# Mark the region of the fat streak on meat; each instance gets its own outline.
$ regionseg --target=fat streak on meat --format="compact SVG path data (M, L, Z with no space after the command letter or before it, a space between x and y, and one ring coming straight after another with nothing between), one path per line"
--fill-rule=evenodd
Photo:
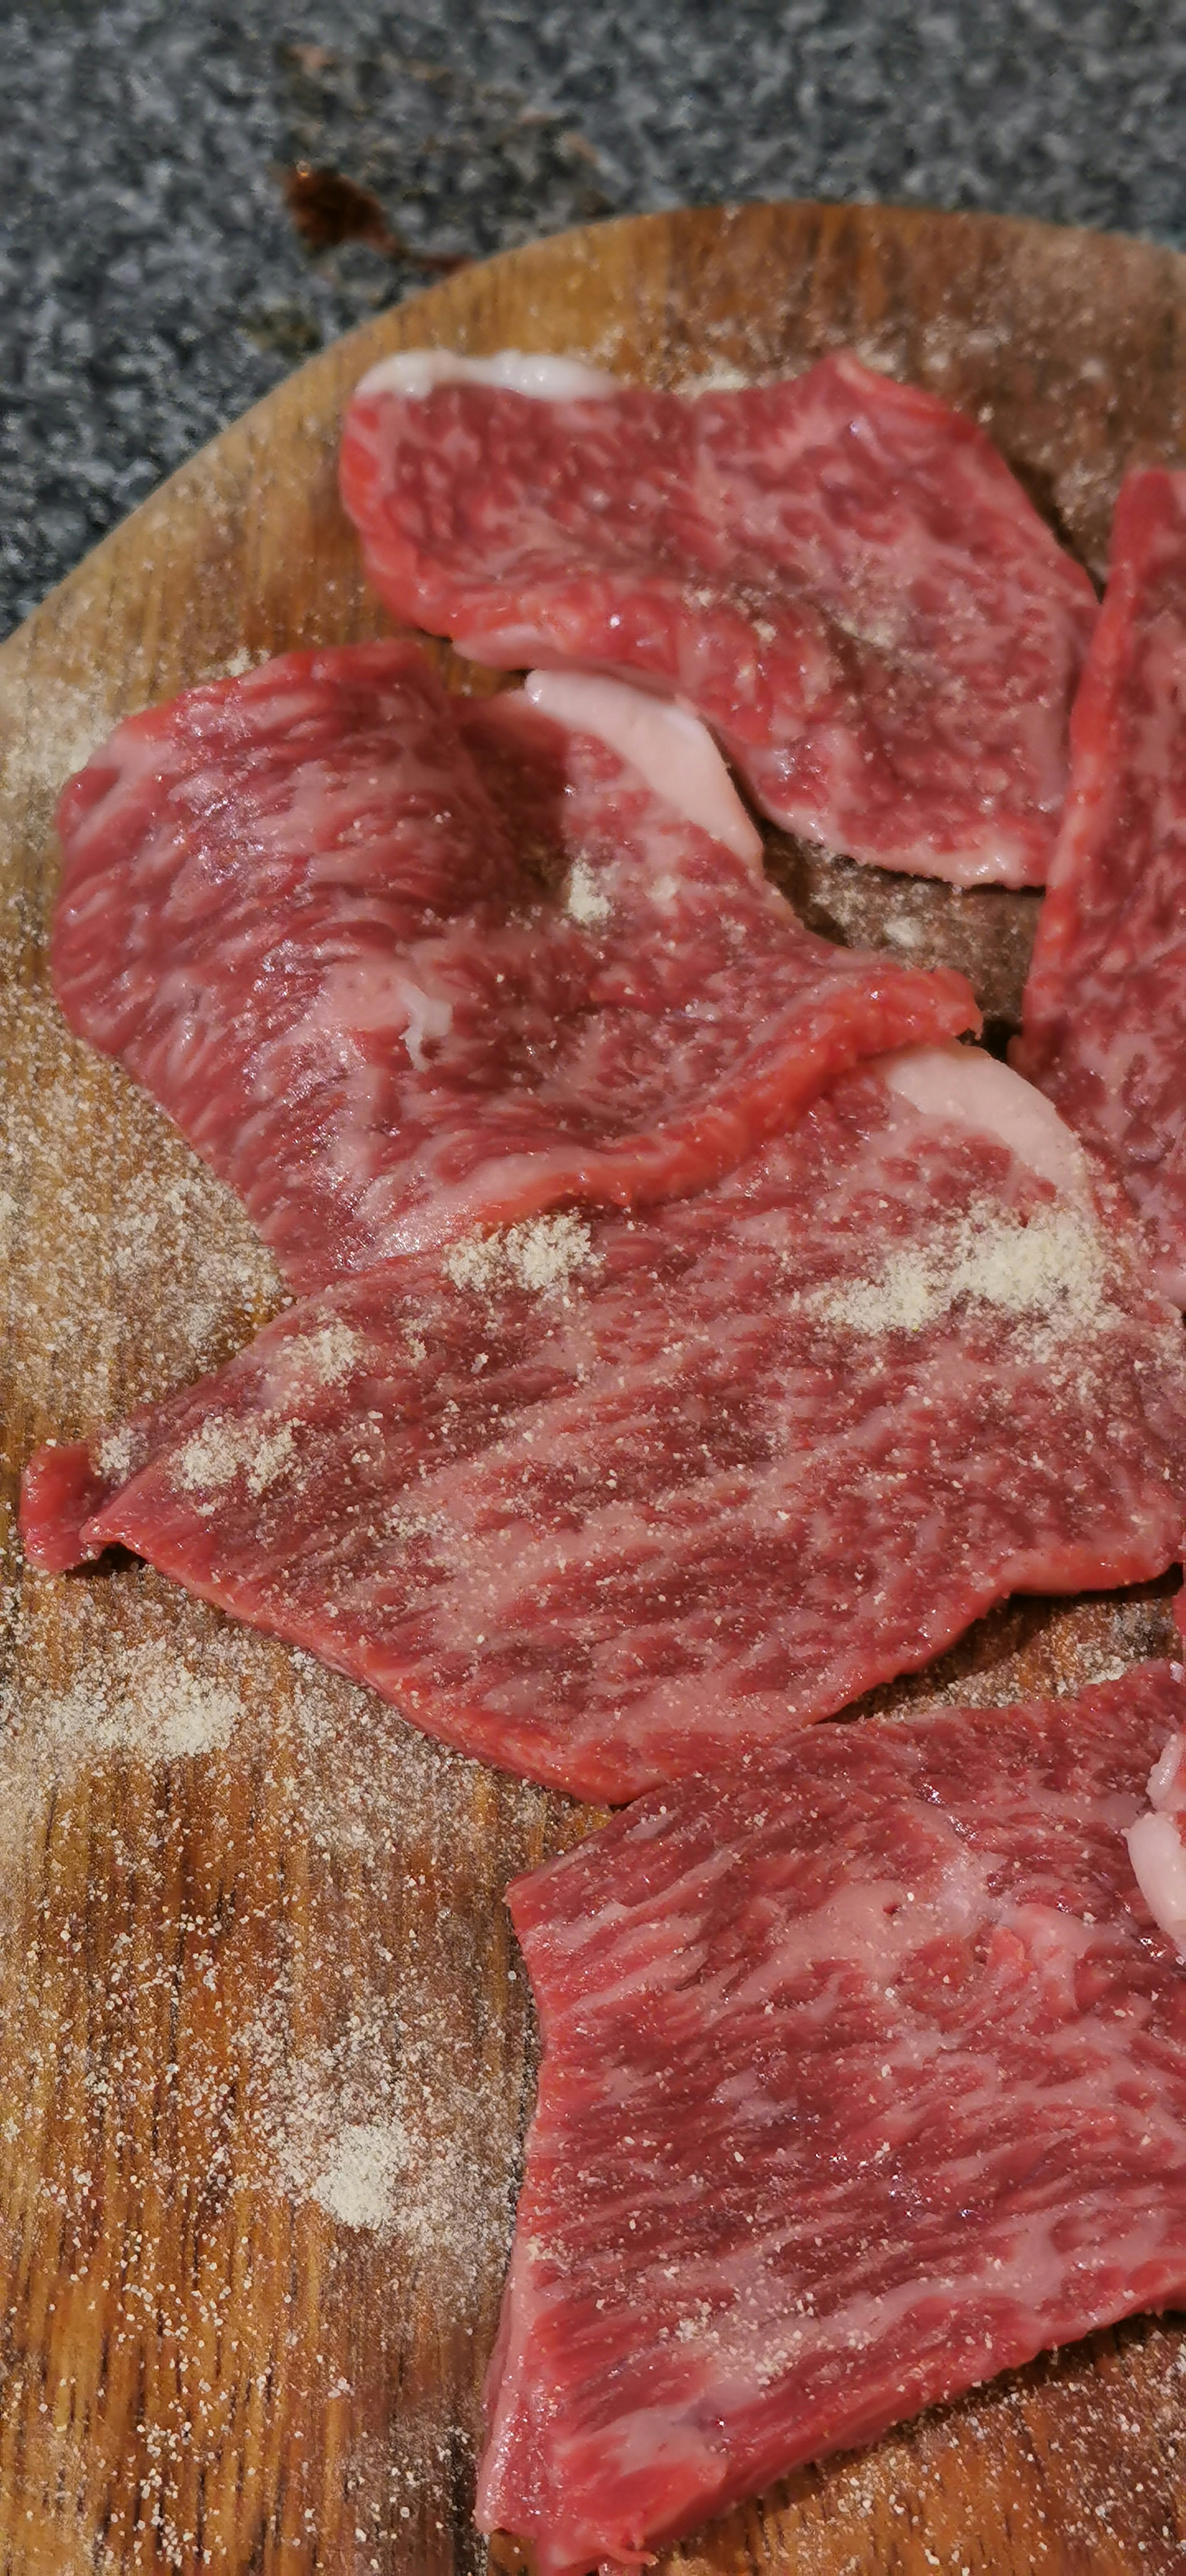
M1146 1225L1160 1286L1186 1306L1186 721L1186 474L1152 469L1131 474L1122 488L1114 521L1108 589L1071 720L1071 784L1026 988L1016 1060L1081 1134L1109 1150Z
M799 1125L713 1189L642 1215L557 1215L376 1267L279 1319L220 1374L133 1422L110 1473L103 1446L43 1452L26 1474L22 1527L34 1563L59 1568L121 1541L195 1592L368 1682L432 1734L522 1774L609 1801L762 1748L930 1657L1010 1591L1068 1591L1153 1577L1179 1555L1186 1512L1186 1366L1180 1317L1149 1290L1122 1194L1096 1190L1083 1153L1049 1105L1000 1064L960 1048L913 1052L841 1083Z
M683 699L714 731L765 812L781 824L860 858L965 884L1044 882L1066 783L1066 714L1097 609L1089 577L1064 554L983 432L930 394L871 373L847 353L830 356L793 381L692 396L546 373L546 360L450 361L446 352L406 351L363 378L347 413L341 464L343 498L360 531L367 574L392 610L492 666L573 665L624 672Z
M1186 1724L1183 1669L1162 1662L1069 1701L823 1726L759 1763L656 1793L509 1892L540 2015L544 2049L499 2334L488 2380L489 2437L477 2490L479 2523L531 2542L538 2576L622 2568L804 2462L873 2439L896 2421L1095 2328L1186 2295L1186 1972L1143 1901L1124 1840L1165 1734Z
M1177 1731L1167 1739L1145 1785L1149 1804L1127 1830L1127 1841L1134 1871L1153 1918L1175 1945L1186 1962L1186 1849L1182 1841L1182 1821L1186 1816L1186 1732Z
M704 728L618 684L576 679L539 685L538 704L451 702L415 647L385 643L289 656L128 720L65 791L58 821L67 859L52 948L56 990L73 1027L122 1061L244 1201L292 1284L304 1293L378 1258L577 1197L627 1204L697 1187L748 1153L856 1059L980 1024L964 978L834 946L809 934L762 872L760 841Z

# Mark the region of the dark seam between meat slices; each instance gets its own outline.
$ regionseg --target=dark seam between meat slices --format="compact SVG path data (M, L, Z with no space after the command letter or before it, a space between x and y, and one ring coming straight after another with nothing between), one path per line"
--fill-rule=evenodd
M1151 1921L1125 1844L1151 1765L1186 1719L1183 1667L1153 1663L1071 1701L822 1727L746 1771L687 1781L638 1803L567 1855L513 1884L508 1898L542 2021L544 2049L499 2335L486 2386L490 2436L479 2476L478 2523L531 2543L538 2576L623 2568L806 2461L874 2438L898 2420L1097 2327L1186 2295L1186 1977L1173 1944Z
M62 1567L119 1540L200 1595L369 1683L430 1733L505 1767L594 1798L625 1799L653 1783L758 1750L935 1654L1009 1591L1071 1591L1153 1577L1179 1556L1186 1509L1186 1367L1180 1318L1147 1288L1123 1203L1083 1175L1060 1193L996 1133L918 1108L895 1083L943 1080L947 1057L922 1054L890 1078L854 1074L728 1182L645 1215L556 1216L376 1268L276 1320L223 1372L137 1418L111 1447L42 1453L26 1473L22 1525L33 1562ZM953 1071L995 1103L1003 1088L1079 1155L1050 1110L1002 1067L953 1049Z
M1111 1155L1148 1233L1159 1285L1186 1306L1186 928L1186 474L1153 469L1128 476L1114 516L1108 589L1071 719L1072 777L1023 1001L1022 1034L1012 1052L1019 1067L1053 1099L1072 1127Z
M415 647L388 643L291 656L128 720L65 791L58 821L67 858L52 947L56 990L73 1028L120 1059L241 1198L298 1291L405 1250L576 1199L628 1204L695 1189L741 1161L862 1055L980 1025L965 979L830 945L807 932L755 862L709 838L602 743L558 726L520 698L485 709L450 700Z
M1066 715L1097 610L1090 579L1061 549L982 430L928 393L873 374L842 352L788 382L687 396L621 384L549 401L514 390L512 382L431 381L415 351L381 363L358 387L347 413L340 466L343 499L360 532L367 575L395 615L455 640L472 658L501 667L569 664L624 673L677 696L711 725L762 809L780 824L859 858L964 883L1043 883L1066 787ZM449 363L434 352L429 377Z

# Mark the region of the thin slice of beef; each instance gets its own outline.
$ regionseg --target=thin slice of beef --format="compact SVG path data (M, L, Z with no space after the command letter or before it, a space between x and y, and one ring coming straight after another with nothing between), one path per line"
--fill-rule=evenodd
M1020 1067L1049 1094L1078 1133L1110 1149L1148 1232L1159 1284L1186 1306L1186 715L1186 475L1152 468L1127 477L1115 513L1107 595L1072 716L1072 781L1024 996L1022 1037L1014 1051Z
M697 1187L740 1160L856 1060L890 1047L979 1025L965 979L835 947L807 932L761 870L761 844L703 727L610 682L569 681L566 704L620 735L671 791L660 794L632 759L522 699L484 709L449 699L415 647L380 644L290 656L127 721L64 793L59 820L67 860L54 937L54 984L73 1027L126 1064L245 1203L292 1283L303 1292L399 1251L579 1197L623 1205ZM706 809L715 838L690 816Z
M1070 1701L826 1726L752 1767L656 1793L509 1892L541 2018L545 2046L497 2347L488 2379L489 2439L479 2479L478 2521L531 2540L539 2576L623 2567L805 2461L872 2439L896 2421L1089 2330L1186 2294L1186 1971L1142 1899L1125 1842L1152 1762L1186 1718L1184 1669L1163 1662Z
M191 1589L370 1683L432 1734L526 1775L610 1801L765 1746L931 1656L1011 1590L1075 1591L1154 1576L1178 1555L1186 1516L1186 1364L1180 1318L1148 1289L1123 1199L1096 1195L1081 1150L1041 1096L975 1049L919 1051L847 1080L725 1183L642 1216L558 1214L376 1268L279 1319L220 1374L133 1424L117 1446L43 1453L27 1474L22 1527L34 1562L57 1567L120 1540Z
M964 884L1044 882L1066 783L1066 714L1097 609L1090 579L1060 548L983 432L930 394L870 373L849 354L831 355L795 381L689 396L549 372L546 360L468 362L414 350L383 362L362 381L347 412L340 478L373 584L393 611L495 667L572 664L633 674L684 701L710 725L763 808L776 822L859 858Z

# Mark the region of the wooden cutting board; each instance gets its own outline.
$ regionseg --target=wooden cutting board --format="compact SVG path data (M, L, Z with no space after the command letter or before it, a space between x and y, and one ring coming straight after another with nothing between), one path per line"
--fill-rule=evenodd
M508 1877L586 1830L587 1812L433 1749L366 1694L206 1611L128 1560L58 1582L22 1570L11 1520L20 1466L40 1437L81 1433L229 1355L279 1301L276 1279L238 1210L118 1071L69 1041L49 1001L44 948L55 874L54 793L118 716L220 671L290 647L384 632L335 495L334 454L344 396L378 354L417 342L575 351L654 383L794 368L839 342L979 416L1068 543L1099 573L1122 469L1180 454L1186 386L1186 259L1142 244L984 218L788 205L660 214L565 235L461 273L324 353L200 455L92 555L0 653L0 832L6 1164L0 1171L8 1301L0 1664L6 1714L0 1741L0 2572L14 2576L124 2576L130 2569L445 2576L487 2564L470 2519L480 2380L492 2337L533 2073L533 2017L500 1898ZM1186 2342L1177 2324L1140 2322L1022 2372L848 2460L806 2473L663 2562L703 2571L825 2576L862 2571L1154 2571L1186 2567ZM810 857L772 835L771 858L818 926L968 969L1000 1043L1015 1019L1038 897L948 890ZM880 1702L1074 1687L1170 1641L1164 1587L1135 1595L1005 1610L935 1669Z

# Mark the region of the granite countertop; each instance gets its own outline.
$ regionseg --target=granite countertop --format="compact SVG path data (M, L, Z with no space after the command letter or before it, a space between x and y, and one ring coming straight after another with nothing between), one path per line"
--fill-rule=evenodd
M1186 7L1183 0L798 0L405 0L338 0L331 9L258 0L31 0L22 10L0 0L4 89L0 205L0 634L25 615L96 540L183 459L324 341L428 281L417 251L482 257L533 235L608 214L728 197L878 197L1127 229L1186 244ZM291 221L279 172L300 162L333 169L375 192L394 243L309 248Z

